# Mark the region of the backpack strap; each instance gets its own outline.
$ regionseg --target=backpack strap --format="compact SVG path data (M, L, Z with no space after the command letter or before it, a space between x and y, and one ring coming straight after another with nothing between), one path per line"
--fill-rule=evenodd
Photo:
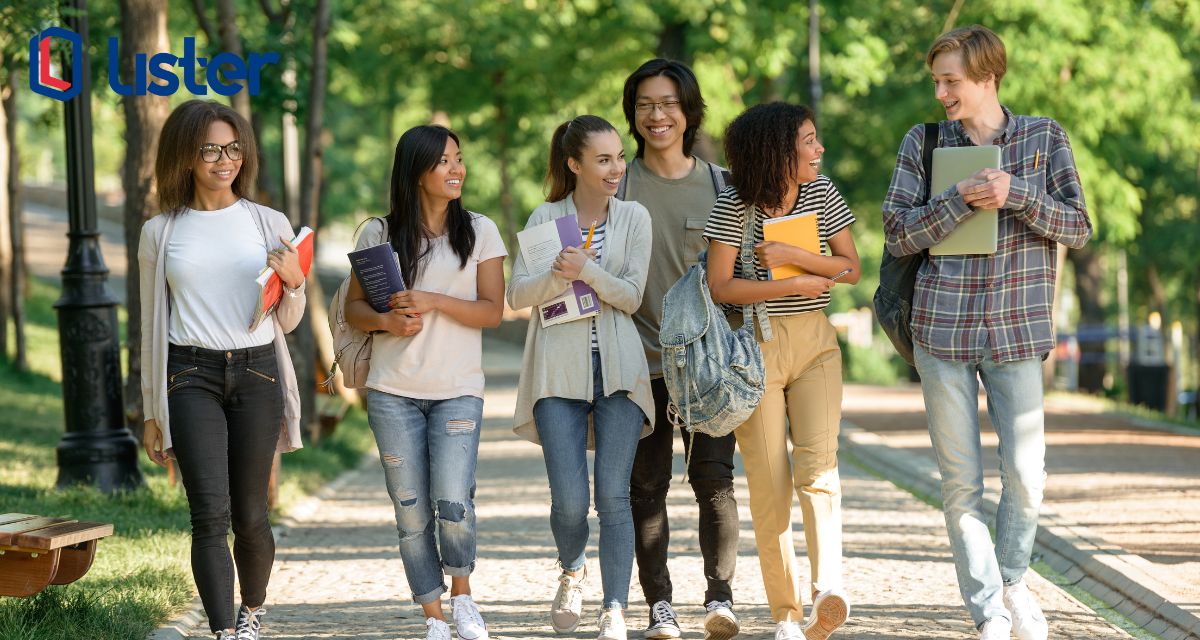
M714 163L708 162L710 174L714 187L715 194L718 195L727 187L731 179L731 175L728 170Z
M757 274L753 264L754 228L757 218L758 209L757 205L751 205L745 212L740 258L743 276L748 275L748 279L757 280ZM752 321L752 316L756 317L762 337L764 342L773 340L773 334L769 324L767 309L764 301L751 304L742 305L743 317L743 324L748 326Z
M938 123L927 123L924 123L924 136L922 144L922 164L924 172L925 203L932 197L931 191L931 187L933 156L933 150L940 145L940 127Z

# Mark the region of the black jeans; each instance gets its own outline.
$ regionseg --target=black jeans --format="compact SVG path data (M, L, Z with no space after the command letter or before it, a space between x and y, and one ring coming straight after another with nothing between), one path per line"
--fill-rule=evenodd
M671 480L674 429L667 417L668 394L663 379L651 380L656 416L654 432L639 442L631 478L630 496L635 528L635 550L640 582L648 605L660 600L672 601L672 585L668 568L669 527L666 505L666 496ZM731 434L717 439L700 433L693 435L682 428L685 447L692 446L688 475L699 509L699 540L707 586L703 602L732 600L731 582L735 571L739 529L737 506L733 491L733 457L736 438Z
M225 351L170 345L168 357L168 403L174 451L189 503L192 527L191 559L193 575L213 632L235 626L233 598L235 562L244 604L253 608L263 604L276 548L268 519L267 496L269 477L283 418L283 401L273 343L263 346ZM232 562L226 536L232 523L235 538Z

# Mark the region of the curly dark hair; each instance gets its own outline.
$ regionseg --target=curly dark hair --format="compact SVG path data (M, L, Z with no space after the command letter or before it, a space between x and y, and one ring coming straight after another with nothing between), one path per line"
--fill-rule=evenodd
M813 110L807 106L778 102L750 107L735 119L726 130L724 140L725 153L731 172L731 183L736 189L742 201L765 209L785 206L784 200L790 183L795 180L798 168L797 140L799 132L805 121L815 121Z

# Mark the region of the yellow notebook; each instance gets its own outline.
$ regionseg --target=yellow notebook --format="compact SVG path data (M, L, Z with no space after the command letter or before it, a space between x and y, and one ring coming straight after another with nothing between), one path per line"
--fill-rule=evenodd
M816 212L765 219L763 223L763 231L764 241L780 242L799 247L818 255L822 252ZM798 266L789 264L770 269L770 279L775 280L809 273Z

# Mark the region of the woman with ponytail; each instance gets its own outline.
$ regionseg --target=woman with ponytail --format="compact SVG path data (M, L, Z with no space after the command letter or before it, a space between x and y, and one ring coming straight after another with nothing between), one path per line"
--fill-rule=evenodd
M375 332L367 395L368 420L375 436L397 522L400 553L413 598L424 610L427 640L450 640L452 636L443 611L444 575L449 575L453 619L459 640L485 640L488 635L482 616L471 595L470 578L476 559L475 473L483 409L482 328L498 326L502 313L504 245L495 224L485 216L465 210L460 199L466 171L457 135L443 127L426 125L407 130L397 143L391 180L391 210L386 219L369 222L356 247L360 249L389 242L396 252L407 289L392 295L390 312L376 313L368 302L359 282L352 276L345 307L347 321L360 330Z
M586 450L595 449L595 502L600 521L599 557L603 595L597 640L626 640L625 618L634 552L634 532L629 496L630 475L639 438L650 433L653 408L647 362L631 315L640 307L651 251L651 221L646 208L635 202L624 202L614 197L626 168L622 143L616 129L604 119L586 114L559 125L552 138L547 179L548 201L533 211L526 226L531 227L574 214L584 236L592 235L589 248L569 247L561 251L550 271L532 273L518 254L506 298L514 309L537 306L561 295L574 279L592 286L600 299L600 315L542 328L536 313L529 322L518 393L514 431L542 447L552 496L550 523L562 572L551 608L551 624L557 634L574 632L581 617L591 491Z

